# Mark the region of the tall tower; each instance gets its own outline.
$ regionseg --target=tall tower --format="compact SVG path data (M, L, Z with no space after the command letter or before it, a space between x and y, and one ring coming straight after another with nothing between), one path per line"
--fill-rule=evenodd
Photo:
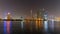
M44 18L44 10L41 9L37 11L37 18Z
M41 10L38 10L37 13L37 18L41 18Z
M33 17L32 10L31 11L31 19Z
M48 19L48 15L46 10L44 13L44 19L47 20Z
M7 19L11 19L11 15L8 11L7 18Z

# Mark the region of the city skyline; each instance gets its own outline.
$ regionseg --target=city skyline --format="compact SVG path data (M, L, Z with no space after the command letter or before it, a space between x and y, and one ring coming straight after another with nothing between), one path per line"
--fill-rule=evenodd
M3 18L7 15L8 12L10 12L14 18L20 18L20 16L30 16L31 15L30 12L32 10L33 15L36 14L37 10L40 9L44 8L48 11L48 15L51 16L58 16L56 17L60 16L59 13L60 15L60 6L59 8L60 4L60 0L6 0L8 1L4 0L0 0L0 17ZM57 13L57 14L56 15L56 13Z

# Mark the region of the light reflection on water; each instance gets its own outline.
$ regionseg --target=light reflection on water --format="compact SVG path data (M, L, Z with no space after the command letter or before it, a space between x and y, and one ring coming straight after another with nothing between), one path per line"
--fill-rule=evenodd
M4 34L7 34L6 25L6 21L4 21Z
M44 21L44 27L45 31L48 31L48 21Z
M11 21L4 21L4 34L10 34L11 29L12 25Z
M21 29L23 29L23 24L24 22L22 20L21 25Z
M18 22L18 21L4 21L4 34L11 34L13 31L16 31L14 32L15 33L15 32L21 32L20 30L22 29L23 30L26 29L26 24L25 23L20 21ZM50 21L50 22L49 21L46 21L44 22L44 26L42 26L44 31L45 30L46 32L48 32L50 28L50 32L52 32L52 30L55 30L55 28L56 28L57 31L57 24L56 24L57 22L55 23L54 21ZM33 25L31 24L32 22L31 23L29 23L29 27L31 27L32 29L29 29L33 31L34 28L35 28L35 30L34 31L36 31L36 27L38 27L38 26L36 26L35 22L33 22ZM14 30L11 29L13 28ZM14 26L12 27L12 25ZM60 26L60 25L58 25L58 26ZM59 29L60 27L58 27ZM12 23L14 23L12 24ZM37 24L37 25L39 25ZM14 27L16 27L14 28ZM41 23L40 23L41 24ZM59 24L60 24L60 23ZM54 24L55 24L55 25ZM28 26L28 25L27 26ZM35 26L35 27L34 27ZM40 26L39 26L40 27ZM55 27L56 26L56 27ZM55 27L55 28L54 28ZM25 32L25 31L24 32Z

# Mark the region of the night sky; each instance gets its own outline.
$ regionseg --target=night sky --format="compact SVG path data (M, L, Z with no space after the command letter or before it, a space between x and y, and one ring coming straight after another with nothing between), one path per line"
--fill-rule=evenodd
M10 12L14 19L15 18L20 18L20 16L25 16L23 17L28 16L30 16L30 11L32 10L34 15L35 13L36 15L37 9L41 9L44 8L48 11L48 15L51 16L51 15L54 16L60 16L60 0L0 0L0 17L2 18L6 17L7 13Z

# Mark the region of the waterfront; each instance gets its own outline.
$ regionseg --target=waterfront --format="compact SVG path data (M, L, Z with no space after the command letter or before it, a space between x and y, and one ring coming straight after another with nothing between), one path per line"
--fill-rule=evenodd
M39 26L35 21L31 22L27 23L29 22L16 21L0 21L0 34L35 34L33 33L38 34L60 34L60 24L59 26L60 22L56 22L56 21L53 22L51 21L46 22L42 23L44 22L40 23L39 24ZM40 24L41 24L43 25L41 26Z

